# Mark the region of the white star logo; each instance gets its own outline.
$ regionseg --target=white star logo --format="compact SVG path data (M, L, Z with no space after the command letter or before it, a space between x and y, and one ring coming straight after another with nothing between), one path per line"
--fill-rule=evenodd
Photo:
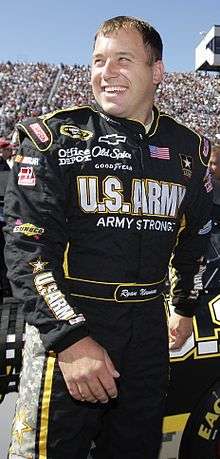
M29 263L34 269L33 268L33 273L36 273L40 272L44 270L46 265L50 263L48 262L43 262L40 256L35 262L31 262Z
M190 160L186 158L185 160L184 158L184 163L186 168L191 168L191 164Z

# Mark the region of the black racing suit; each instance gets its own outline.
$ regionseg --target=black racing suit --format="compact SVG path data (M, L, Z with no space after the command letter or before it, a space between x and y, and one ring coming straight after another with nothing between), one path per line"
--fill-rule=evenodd
M9 171L9 167L4 159L0 155L0 304L2 304L3 298L5 296L10 296L10 287L8 281L6 277L6 269L4 261L4 247L5 243L3 233L3 227L5 223L3 213L4 197Z
M203 276L203 287L204 289L201 293L201 297L204 298L205 304L214 298L219 295L220 287L220 180L213 177L213 203L212 218L213 222L211 234L209 239L209 243L207 248L206 257L207 260L206 269Z
M77 459L86 457L90 441L96 436L96 458L156 458L160 441L162 413L168 376L167 332L162 293L164 289L169 262L172 254L172 295L176 312L186 316L193 316L198 293L195 288L195 280L199 272L208 234L211 228L210 213L212 198L207 167L210 151L209 142L154 107L154 118L150 131L146 133L144 125L136 121L112 117L87 107L59 111L18 125L21 144L7 190L5 209L7 219L6 236L6 260L14 294L25 299L25 311L31 337L20 388L30 386L30 363L26 364L38 332L42 350L47 350L38 375L38 407L35 422L27 407L24 421L28 428L22 445L16 439L16 422L12 452L20 455L30 453L35 457L59 458L66 454ZM79 403L72 400L67 391L52 351L56 353L89 334L106 348L120 373L118 401L109 402L108 407ZM46 409L44 393L49 384L51 390ZM24 400L17 408L17 418L24 412ZM54 375L48 384L48 371ZM47 435L42 434L42 424L47 431ZM40 353L36 346L34 357ZM100 430L100 412L103 416Z

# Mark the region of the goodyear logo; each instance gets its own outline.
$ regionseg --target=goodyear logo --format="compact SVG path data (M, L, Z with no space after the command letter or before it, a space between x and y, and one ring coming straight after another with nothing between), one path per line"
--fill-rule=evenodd
M30 223L26 223L24 224L20 224L15 226L13 230L14 233L21 233L25 235L30 237L34 237L42 235L44 232L44 228L41 228L34 225Z
M72 125L62 125L60 128L60 133L64 135L68 136L74 139L78 139L86 141L93 137L93 133L91 131L83 130L76 126Z

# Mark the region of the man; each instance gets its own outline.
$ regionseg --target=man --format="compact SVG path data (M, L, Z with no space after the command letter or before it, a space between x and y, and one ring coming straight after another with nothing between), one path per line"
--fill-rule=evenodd
M220 180L220 145L215 144L212 148L211 154L209 162L209 167L214 179L219 180Z
M0 137L0 304L2 304L3 296L8 295L10 289L9 284L6 277L6 269L4 261L4 256L3 252L4 248L4 238L3 233L4 219L3 210L4 196L8 178L9 170L9 166L7 162L10 154L11 157L11 146L10 141L4 138Z
M7 241L6 258L9 276L15 295L25 298L27 333L19 395L13 428L10 458L86 458L93 439L96 445L92 457L110 459L156 459L160 448L163 411L168 382L168 338L163 293L169 261L173 251L172 264L175 275L173 291L175 311L170 321L170 340L172 348L180 347L191 333L197 295L194 289L194 276L198 273L210 226L211 197L204 178L209 157L209 142L156 109L153 105L155 90L163 78L162 43L159 33L148 24L135 18L119 17L106 21L96 33L92 67L92 87L98 107L94 109L87 107L63 110L18 125L21 147L15 161L14 172L8 187L5 210L7 217Z
M214 145L212 148L209 164L210 172L212 176L213 185L213 196L214 208L213 210L215 216L216 212L219 218L220 217L219 213L220 195L220 145Z
M212 178L213 190L213 200L212 219L213 223L206 254L207 261L206 265L206 269L203 278L203 290L200 301L206 303L214 299L219 294L220 284L220 215L220 145L216 145L212 146L211 157L210 155L209 166L210 174Z

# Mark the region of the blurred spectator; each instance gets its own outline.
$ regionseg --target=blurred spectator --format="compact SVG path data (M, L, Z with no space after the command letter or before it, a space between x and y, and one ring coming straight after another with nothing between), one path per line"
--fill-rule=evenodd
M215 145L216 146L213 146L211 155L209 163L210 170L213 176L214 180L219 180L220 182L220 144L219 146Z
M73 67L65 65L63 65L63 71L60 80L60 84L57 93L53 96L51 105L51 109L66 107L73 105L82 105L87 104L93 102L93 98L92 93L90 86L90 66L82 66L74 65Z
M159 108L172 116L178 117L179 121L194 129L207 137L214 142L217 133L220 133L220 122L219 118L220 112L220 79L219 75L213 74L191 72L189 73L166 73L163 84L158 88L157 95L157 100Z
M0 64L0 136L7 136L13 129L15 123L20 119L30 116L40 115L44 111L48 111L47 101L55 78L58 71L58 67L54 65L44 64L40 63L34 64L17 63L13 64L9 62L5 64Z
M209 163L210 171L212 175L213 187L213 200L214 204L213 209L213 214L217 217L218 215L218 220L220 223L220 145L217 145L213 146L211 155Z
M208 298L208 301L212 300L215 296L219 294L220 284L220 145L215 145L212 149L211 158L210 156L209 166L212 177L213 187L213 200L212 223L212 229L206 255L206 269L203 276L203 280L204 290L203 295L205 294L206 302L207 300L207 294L213 295Z
M26 117L38 115L51 111L73 105L82 105L94 103L90 85L90 66L76 64L72 66L63 64L57 65L42 63L33 64L17 63L9 62L0 64L0 135L8 136L17 121ZM159 109L166 112L191 128L206 136L214 143L220 136L220 75L203 72L191 72L187 73L175 72L165 74L165 79L158 89L156 100Z

